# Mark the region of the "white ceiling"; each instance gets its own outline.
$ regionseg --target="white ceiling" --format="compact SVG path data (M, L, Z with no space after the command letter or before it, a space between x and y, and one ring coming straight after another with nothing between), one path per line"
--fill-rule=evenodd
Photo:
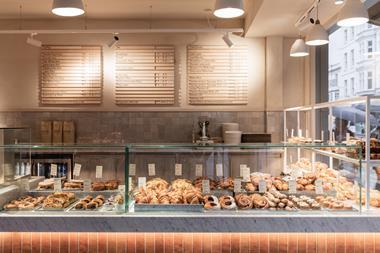
M300 17L311 7L315 0L264 0L254 20L246 34L249 37L281 36L293 37L298 35L298 30L295 26L295 24ZM334 0L321 0L319 12L320 19L322 24L336 14L339 9L334 3Z
M152 18L185 19L198 19L205 18L206 14L205 9L213 9L215 0L83 0L83 2L87 7L87 18L128 19L135 19L150 18L150 6L152 6ZM21 3L23 11L23 17L28 18L56 18L50 11L53 0L0 0L0 19L17 18L19 15L19 7Z

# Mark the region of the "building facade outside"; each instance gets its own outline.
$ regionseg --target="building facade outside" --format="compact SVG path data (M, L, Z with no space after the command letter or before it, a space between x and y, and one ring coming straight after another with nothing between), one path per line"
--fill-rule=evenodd
M363 95L380 95L380 27L370 24L365 24L354 27L343 27L330 34L329 53L329 101Z

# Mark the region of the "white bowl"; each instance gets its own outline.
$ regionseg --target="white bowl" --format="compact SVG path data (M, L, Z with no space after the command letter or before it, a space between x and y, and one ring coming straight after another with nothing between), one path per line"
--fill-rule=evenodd
M241 139L242 133L241 131L226 131L224 134L224 143L227 144L239 144L241 143Z

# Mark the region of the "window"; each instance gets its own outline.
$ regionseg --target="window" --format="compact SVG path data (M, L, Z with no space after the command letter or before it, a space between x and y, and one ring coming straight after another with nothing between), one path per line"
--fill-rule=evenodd
M368 89L372 89L373 88L373 84L372 71L368 71L367 74L367 81Z
M368 58L372 58L373 54L372 55L373 51L373 43L370 39L368 42L367 40L367 54Z
M346 79L344 82L344 87L345 93L344 91L345 97L348 97L349 96L348 91L348 82Z
M348 40L348 31L346 30L344 30L344 40L346 44Z
M351 35L351 39L352 41L355 37L355 32L354 27L352 27L350 29Z
M355 58L354 49L352 49L351 52L351 68L354 68L355 62Z
M344 53L344 68L347 69L348 67L348 58L347 53Z
M335 100L338 100L339 98L339 92L336 92L335 95Z
M360 72L359 76L360 80L360 88L358 89L363 90L364 88L364 72Z
M354 96L355 94L355 80L352 76L351 81L351 95Z

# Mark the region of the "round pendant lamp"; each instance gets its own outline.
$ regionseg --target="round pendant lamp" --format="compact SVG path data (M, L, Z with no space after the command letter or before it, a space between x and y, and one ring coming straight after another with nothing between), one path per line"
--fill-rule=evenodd
M343 27L347 27L360 25L368 22L369 20L368 12L366 8L363 3L359 0L346 0L346 2L340 11L338 15L338 20L337 25Z
M307 46L302 38L298 38L293 44L290 51L290 56L293 57L304 57L309 55L309 51Z
M319 20L317 20L313 25L309 33L307 34L306 39L306 44L310 46L317 46L324 45L329 43L329 37L327 32L322 25L321 25Z
M216 0L215 5L214 13L213 13L216 17L223 18L235 18L244 15L243 0Z
M52 13L59 16L64 16L69 17L78 16L84 14L84 9L83 5L82 0L54 0L53 3L52 9Z

